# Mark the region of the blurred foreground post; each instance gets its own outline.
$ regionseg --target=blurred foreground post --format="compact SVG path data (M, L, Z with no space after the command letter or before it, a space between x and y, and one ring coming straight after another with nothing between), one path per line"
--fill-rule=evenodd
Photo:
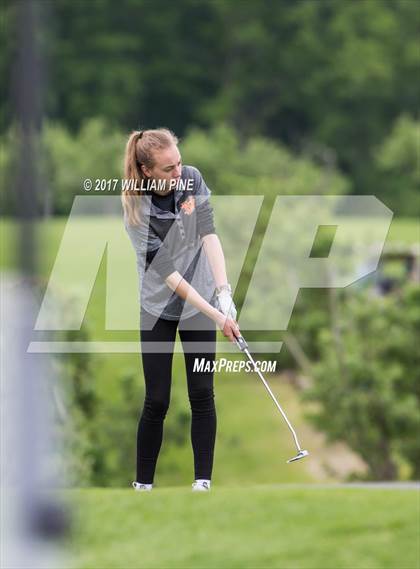
M17 130L17 143L13 151L15 158L15 182L9 191L14 192L15 213L18 230L17 255L18 269L16 274L2 273L1 314L2 339L1 346L1 491L1 568L28 568L59 567L57 538L63 534L67 517L52 497L53 477L51 407L48 402L52 379L48 357L28 354L27 349L32 337L39 303L36 286L38 261L37 224L41 189L39 185L37 151L42 116L41 107L41 62L36 35L40 25L38 10L39 2L21 2L16 5L16 30L18 51L14 73L12 94L15 106L15 123Z

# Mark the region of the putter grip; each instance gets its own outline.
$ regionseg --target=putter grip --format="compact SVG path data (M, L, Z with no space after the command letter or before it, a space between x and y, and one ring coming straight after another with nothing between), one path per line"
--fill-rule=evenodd
M240 335L237 339L236 337L236 342L241 351L243 351L246 349L248 349L248 345L242 335Z

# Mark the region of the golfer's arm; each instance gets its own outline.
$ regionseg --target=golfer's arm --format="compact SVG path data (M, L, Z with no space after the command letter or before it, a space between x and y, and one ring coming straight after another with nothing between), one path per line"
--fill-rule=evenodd
M214 233L208 234L202 237L203 246L209 262L212 271L216 286L217 287L228 283L224 253L218 236Z
M178 271L174 271L165 279L166 285L179 296L194 306L200 311L209 317L218 324L218 318L220 321L220 312L206 301L182 276Z

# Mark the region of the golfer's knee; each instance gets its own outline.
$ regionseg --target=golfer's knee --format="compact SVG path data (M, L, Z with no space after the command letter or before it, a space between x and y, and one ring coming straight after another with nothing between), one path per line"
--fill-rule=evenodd
M169 406L169 400L150 397L146 397L145 400L143 410L143 417L149 420L159 421L163 421L165 419Z
M199 389L195 389L189 393L189 398L191 409L193 413L201 413L212 412L215 408L214 397L214 393L213 388L203 388Z

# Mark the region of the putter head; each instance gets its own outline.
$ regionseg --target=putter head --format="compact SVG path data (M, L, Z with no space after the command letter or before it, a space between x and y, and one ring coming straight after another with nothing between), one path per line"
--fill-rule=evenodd
M288 460L287 463L291 463L292 462L297 461L309 455L309 452L306 450L300 450L296 456Z

